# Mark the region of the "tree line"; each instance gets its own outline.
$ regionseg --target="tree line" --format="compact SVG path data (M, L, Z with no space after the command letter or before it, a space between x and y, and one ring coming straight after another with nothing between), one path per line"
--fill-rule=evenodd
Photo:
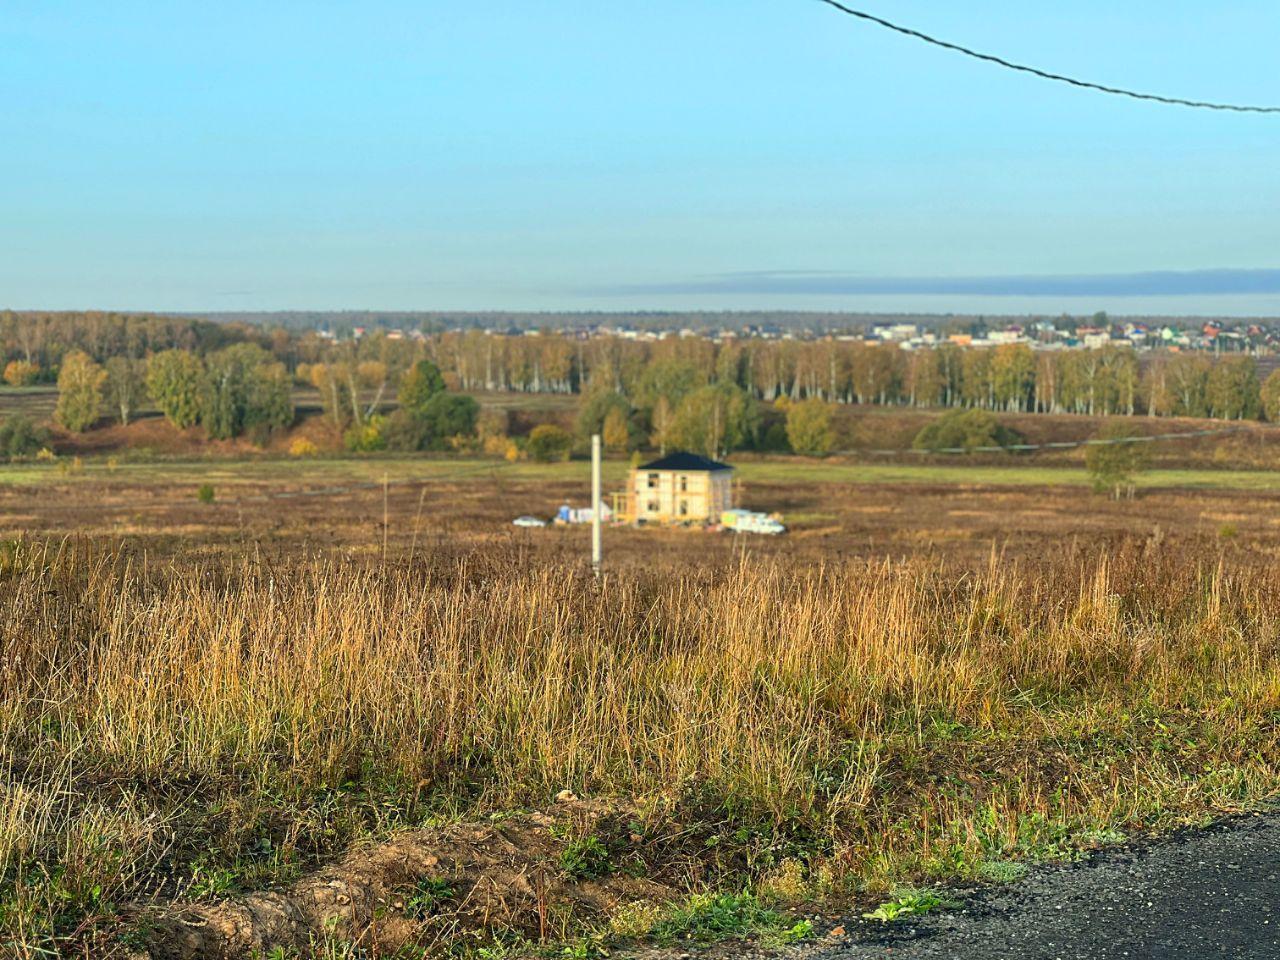
M652 341L555 333L506 335L475 330L438 332L418 339L376 333L357 341L332 342L317 332L159 316L100 313L0 313L0 367L8 384L54 383L65 355L79 350L101 365L118 356L138 360L175 348L203 358L242 342L259 346L288 371L340 401L352 395L352 388L389 383L421 359L431 359L457 390L583 394L605 388L629 397L643 396L658 367L691 367L698 385L736 385L758 400L817 398L831 402L1059 413L1175 415L1232 419L1270 418L1280 394L1280 383L1264 388L1250 355L1156 352L1141 356L1126 345L1087 350L1036 351L1021 343L979 349L948 344L908 351L891 344L836 339L794 340L676 338ZM336 369L335 379L312 371Z
M718 343L700 337L637 342L608 336L586 340L555 335L507 337L474 331L444 333L432 338L429 346L445 373L454 376L462 389L570 393L604 389L643 399L655 381L673 377L703 384L733 385L766 402L815 398L829 402L1099 415L1138 414L1245 419L1280 415L1280 379L1264 390L1251 355L1159 352L1142 357L1129 346L1107 346L1090 350L1037 351L1022 343L980 348L946 344L907 351L894 344L839 340L729 340Z
M239 343L201 357L184 349L165 349L144 359L113 355L102 365L84 351L74 350L63 356L57 377L58 397L54 419L71 432L84 432L106 416L127 426L146 402L152 401L169 421L182 430L200 424L211 439L228 439L246 434L260 441L291 424L295 418L291 380L284 366L261 347L252 343Z
M653 341L565 334L503 335L474 330L441 332L418 338L379 334L335 343L318 334L178 318L104 314L2 314L0 345L4 381L16 386L56 380L60 390L58 422L80 430L109 413L126 424L149 399L179 428L201 424L211 437L267 436L293 422L292 391L300 385L316 389L326 416L352 449L440 447L451 437L484 434L499 446L506 431L501 424L483 424L474 403L454 392L508 391L583 395L573 442L598 429L614 449L682 447L719 455L740 447L817 450L831 430L823 405L856 403L1020 413L1175 416L1280 420L1280 372L1262 381L1251 355L1159 352L1141 355L1125 345L1088 350L1036 351L1021 343L979 349L949 344L907 351L894 344L839 339L797 340L674 338ZM430 363L432 389L421 402L406 400L405 384ZM761 402L783 407L783 419L762 410ZM401 410L386 412L393 395ZM552 437L556 452L565 439Z
M400 374L396 388L397 410L384 416L382 401L390 376L388 366L371 360L353 366L337 363L299 368L292 374L266 350L254 343L239 343L204 356L182 349L166 349L141 360L117 355L100 364L82 350L65 354L57 378L58 398L53 419L71 432L84 432L105 417L127 425L149 400L173 426L183 430L199 425L210 439L224 440L244 436L261 443L295 422L293 391L299 372L310 376L325 400L325 412L353 452L386 449L416 450L442 447L451 437L473 435L480 410L474 398L447 391L443 375L432 361L420 358ZM377 379L379 387L371 403L361 398L359 387Z

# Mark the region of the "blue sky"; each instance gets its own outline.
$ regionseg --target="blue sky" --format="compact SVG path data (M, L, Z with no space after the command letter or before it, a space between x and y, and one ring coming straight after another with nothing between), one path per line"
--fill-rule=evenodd
M185 310L786 308L790 309L1280 313L1280 116L1229 115L1134 103L1006 73L859 23L812 0L565 0L466 2L88 2L7 0L0 20L0 307ZM957 42L1100 82L1201 99L1280 104L1280 4L1255 0L1218 4L1178 0L1050 4L865 0L864 8Z

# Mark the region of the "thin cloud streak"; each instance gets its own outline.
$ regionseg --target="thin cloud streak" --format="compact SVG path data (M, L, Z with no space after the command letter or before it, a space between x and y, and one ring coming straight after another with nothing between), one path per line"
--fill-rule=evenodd
M983 276L959 277L889 277L818 271L770 271L727 273L680 281L608 286L591 292L608 296L726 294L776 295L869 295L891 296L933 295L1015 297L1042 296L1071 297L1129 297L1280 294L1280 269L1210 269L1186 271L1160 271L1106 274Z

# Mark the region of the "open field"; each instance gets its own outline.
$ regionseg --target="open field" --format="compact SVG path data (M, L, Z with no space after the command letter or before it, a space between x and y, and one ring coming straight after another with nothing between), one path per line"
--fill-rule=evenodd
M337 958L558 955L587 959L636 942L751 936L778 943L804 934L790 910L861 911L897 887L1016 876L1018 861L1067 857L1120 834L1253 807L1280 790L1280 577L1280 479L1268 471L1152 470L1131 502L1093 496L1081 466L1067 459L901 463L740 458L737 494L747 506L782 513L788 535L750 538L692 530L608 528L604 581L588 576L586 528L514 529L511 517L587 502L587 465L416 457L57 461L0 467L0 954L31 960L48 956ZM622 486L628 464L607 462L606 490Z
M508 545L538 559L571 561L586 556L586 529L516 530L509 521L523 512L549 518L562 502L584 505L588 498L587 466L580 462L545 465L497 461L408 458L366 459L127 462L37 463L0 467L0 537L79 535L119 540L157 556L205 557L250 548L280 557L320 554L370 558L451 555ZM670 562L677 571L691 562L733 564L744 548L754 556L809 560L927 555L983 563L994 547L1012 558L1102 548L1130 539L1221 551L1226 558L1280 556L1280 472L1187 469L1150 471L1140 479L1141 493L1135 500L1115 502L1091 494L1084 469L1069 463L1044 465L880 464L782 459L739 461L737 498L748 507L780 513L792 532L783 538L742 538L691 530L609 528L606 540L611 563ZM613 460L606 464L606 491L623 487L628 464ZM204 483L214 487L215 502L200 503L196 494Z
M1256 804L1280 788L1279 580L1272 564L1242 564L1224 572L1216 555L1145 543L1098 555L960 569L944 561L742 562L737 566L617 571L598 584L576 565L534 560L518 544L445 560L360 564L338 559L269 561L251 553L180 566L141 560L87 544L7 549L0 573L0 792L0 941L11 956L247 957L254 942L277 957L411 957L444 950L536 953L548 941L587 956L640 935L681 942L727 935L802 936L780 910L830 901L871 906L895 885L1011 875L1017 860L1064 857L1127 830L1178 823ZM217 905L266 889L248 908ZM564 789L592 801L551 802Z

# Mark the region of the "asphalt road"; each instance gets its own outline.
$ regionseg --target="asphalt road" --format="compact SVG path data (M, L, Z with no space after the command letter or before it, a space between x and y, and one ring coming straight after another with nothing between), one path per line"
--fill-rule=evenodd
M896 960L1099 960L1147 958L1162 960L1198 960L1221 957L1280 960L1280 814L1238 818L1205 830L1190 831L1153 843L1103 852L1075 865L1037 870L1018 883L962 895L959 908L877 930L867 921L849 922L846 937L828 941L814 953L829 960L892 958Z

